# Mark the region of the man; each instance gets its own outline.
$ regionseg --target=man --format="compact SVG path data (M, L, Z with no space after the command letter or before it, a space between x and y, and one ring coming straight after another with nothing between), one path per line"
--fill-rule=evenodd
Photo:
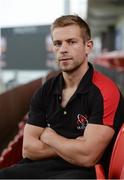
M121 94L116 86L109 78L94 70L92 66L88 61L88 56L93 47L90 30L86 22L82 20L79 16L70 15L60 17L52 24L51 31L53 46L57 62L61 72L59 75L49 80L36 92L32 98L28 120L24 130L23 153L24 159L18 164L13 167L1 170L0 175L1 178L47 178L56 179L63 178L88 179L96 178L95 169L94 167L96 163L102 163L105 168L107 169L112 148L115 138L124 119L124 101L122 98Z

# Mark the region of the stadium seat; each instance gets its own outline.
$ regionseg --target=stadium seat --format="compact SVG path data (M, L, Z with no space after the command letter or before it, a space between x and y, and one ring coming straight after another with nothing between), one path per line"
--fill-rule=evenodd
M22 148L23 138L23 134L24 126L26 121L23 121L26 119L24 118L18 125L18 132L15 136L9 143L7 147L2 151L0 158L0 168L3 168L8 167L15 164L22 159Z
M111 157L109 168L109 172L108 177L105 178L104 170L103 169L101 165L99 164L98 164L95 166L97 179L120 179L120 177L124 175L124 173L122 169L124 166L124 124L123 124L119 132L114 145Z
M102 179L106 179L105 176L104 170L102 165L101 164L97 164L95 165L96 175L96 179L98 180Z
M124 165L121 172L121 174L120 179L124 179Z

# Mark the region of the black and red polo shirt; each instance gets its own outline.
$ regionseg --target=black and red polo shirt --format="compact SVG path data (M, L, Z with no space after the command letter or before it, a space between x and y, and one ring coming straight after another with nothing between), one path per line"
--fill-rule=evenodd
M104 125L111 126L115 131L115 135L116 135L121 125L124 120L124 101L120 92L118 88L111 79L99 72L94 70L92 65L89 62L89 68L81 80L78 87L76 91L70 99L67 104L65 108L61 107L62 91L64 85L64 81L62 73L48 80L41 88L37 90L32 98L31 103L28 122L27 123L37 126L44 127L50 126L52 128L59 134L65 137L70 138L75 138L79 136L83 135L85 128L88 123ZM108 145L107 153L111 153ZM106 152L103 156L104 162L106 157Z

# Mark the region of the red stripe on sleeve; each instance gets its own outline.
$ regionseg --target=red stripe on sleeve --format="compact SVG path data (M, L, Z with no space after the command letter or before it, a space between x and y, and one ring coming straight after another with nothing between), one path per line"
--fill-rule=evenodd
M103 104L104 110L103 119L103 123L104 125L108 125L113 126L113 125L115 114L117 110L118 104L119 104L120 94L118 88L115 84L111 79L104 75L99 72L95 71L93 77L93 82L99 89L103 98Z

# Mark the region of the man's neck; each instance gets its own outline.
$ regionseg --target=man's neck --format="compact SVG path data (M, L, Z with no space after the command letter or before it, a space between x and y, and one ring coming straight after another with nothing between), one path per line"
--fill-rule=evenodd
M88 65L87 63L84 67L83 65L83 68L78 69L71 73L65 72L63 72L63 76L65 81L65 88L71 88L78 87L79 84L81 80L87 71L88 69Z

